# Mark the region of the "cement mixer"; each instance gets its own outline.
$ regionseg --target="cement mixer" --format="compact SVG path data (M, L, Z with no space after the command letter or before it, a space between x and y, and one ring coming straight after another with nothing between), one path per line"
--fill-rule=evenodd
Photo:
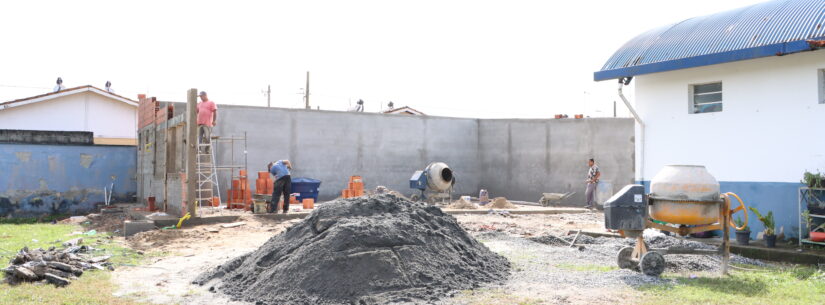
M456 180L454 173L447 164L440 162L435 162L430 164L423 171L415 171L409 182L412 189L420 190L421 193L412 195L410 199L414 201L426 201L430 203L435 203L439 201L447 203L451 201L452 190Z
M720 187L717 181L703 166L693 165L667 165L651 181L650 194L645 194L644 186L636 184L626 186L604 204L605 225L607 229L618 230L625 237L637 238L635 247L627 247L619 250L617 262L620 268L636 270L651 276L659 276L665 269L665 254L708 254L721 256L722 274L727 273L729 257L729 231L731 227L741 230L748 224L748 215L744 202L734 193L720 194ZM685 236L692 233L719 230L723 232L722 245L716 250L711 250L676 248L652 249L645 244L642 232L647 228L653 228ZM739 211L744 211L744 224L739 228L732 222L732 215ZM738 206L731 210L731 198L738 200Z

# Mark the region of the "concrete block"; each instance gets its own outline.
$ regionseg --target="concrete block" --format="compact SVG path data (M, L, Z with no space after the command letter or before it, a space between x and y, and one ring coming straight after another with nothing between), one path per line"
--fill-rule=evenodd
M124 231L124 236L128 237L138 233L152 230L156 229L155 223L150 220L146 220L130 221L128 220L124 222L124 226L123 233Z

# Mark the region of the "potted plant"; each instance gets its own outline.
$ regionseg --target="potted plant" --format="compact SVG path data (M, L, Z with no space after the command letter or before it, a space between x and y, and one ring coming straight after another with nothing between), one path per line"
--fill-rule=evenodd
M803 179L799 182L810 188L819 189L821 190L810 190L806 193L807 207L810 212L814 214L825 215L825 200L823 197L823 192L821 189L825 188L825 174L818 172L815 174L806 170L803 175Z
M749 226L745 226L742 230L736 230L736 238L737 244L742 245L748 245L749 243L749 237L751 232ZM744 225L744 221L739 217L738 216L735 220L736 227L741 227Z
M774 218L772 211L768 211L768 213L763 216L756 207L750 207L749 209L754 212L758 219L763 223L764 227L764 238L767 248L774 248L776 243L775 227L775 223Z
M815 227L814 218L809 214L811 213L807 210L802 213L802 216L808 226L809 230L809 240L815 242L821 242L825 241L825 222L822 223Z
M814 188L823 188L825 185L825 175L819 172L815 174L811 172L805 171L803 175L802 183L809 187Z

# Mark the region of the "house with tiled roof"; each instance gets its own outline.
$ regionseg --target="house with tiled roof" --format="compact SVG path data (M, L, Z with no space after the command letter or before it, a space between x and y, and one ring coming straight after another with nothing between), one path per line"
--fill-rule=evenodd
M92 132L94 139L94 144L113 145L136 145L137 116L138 102L134 100L88 85L78 87L63 89L59 91L0 103L0 129L13 130L64 131L77 131Z

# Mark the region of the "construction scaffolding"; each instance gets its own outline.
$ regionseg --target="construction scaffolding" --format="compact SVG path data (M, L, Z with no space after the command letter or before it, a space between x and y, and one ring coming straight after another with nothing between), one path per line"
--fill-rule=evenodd
M229 181L246 181L246 176L248 164L247 155L247 135L245 131L242 136L232 136L226 137L212 136L209 143L198 143L197 166L198 180L197 184L198 216L220 213L226 209L238 208L239 202L245 204L251 201L251 196L245 191L249 186L237 186L231 183L227 186L228 193L226 198L221 198L219 172L228 171ZM243 164L240 157L236 155L236 145L240 145ZM226 160L227 164L217 164L216 160ZM221 159L221 152L228 154L228 158ZM208 148L208 152L200 150ZM219 148L227 148L222 150Z

